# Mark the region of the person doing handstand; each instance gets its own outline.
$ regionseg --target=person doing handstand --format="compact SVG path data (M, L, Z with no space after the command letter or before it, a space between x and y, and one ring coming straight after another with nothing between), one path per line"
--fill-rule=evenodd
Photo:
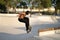
M21 22L25 23L27 33L29 33L31 31L31 27L29 23L29 18L25 16L27 15L31 12L27 11L25 12L19 13L18 17L18 21Z

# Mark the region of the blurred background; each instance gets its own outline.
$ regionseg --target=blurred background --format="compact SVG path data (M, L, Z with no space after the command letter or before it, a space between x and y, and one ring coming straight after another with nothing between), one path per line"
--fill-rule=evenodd
M39 13L41 15L60 15L60 0L0 0L0 13L4 14L5 13L12 14L16 14L18 12L23 11L27 11L27 10L31 12L31 14Z

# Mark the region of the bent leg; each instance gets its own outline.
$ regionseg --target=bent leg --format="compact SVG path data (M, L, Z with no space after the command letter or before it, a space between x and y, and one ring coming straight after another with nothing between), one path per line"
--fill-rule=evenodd
M24 19L22 19L18 18L19 21L25 23L26 29L26 31L29 30L29 18L28 17L24 17Z
M21 22L25 23L24 20L25 19L22 19L18 18L18 21Z
M25 27L26 25L26 30L30 29L29 28L29 18L28 17L24 17Z

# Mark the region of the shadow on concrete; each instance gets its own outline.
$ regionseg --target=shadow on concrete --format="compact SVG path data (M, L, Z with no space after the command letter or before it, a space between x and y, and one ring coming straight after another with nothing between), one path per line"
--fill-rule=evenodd
M12 34L1 32L0 33L0 40L27 40L29 38L34 37L29 35L31 34L24 33L26 34Z
M56 27L60 27L60 24L53 23L55 24L51 23L49 24L40 24L30 25L32 26L31 35L34 36L38 36L38 31L39 29L50 28ZM26 27L17 27L14 29L20 29L26 31L25 28Z
M32 25L32 29L31 33L27 34L28 33L17 34L13 34L2 32L0 32L0 40L32 40L29 38L33 38L31 39L34 40L34 36L38 36L38 29L42 29L52 27L56 27L60 26L60 23L59 25L57 24L34 24L36 25ZM22 27L17 27L14 29L20 29L24 30L26 28ZM21 32L21 31L20 30L20 32Z

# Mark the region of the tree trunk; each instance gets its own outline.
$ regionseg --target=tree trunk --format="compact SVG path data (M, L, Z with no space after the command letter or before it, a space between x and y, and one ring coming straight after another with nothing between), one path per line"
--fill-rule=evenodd
M57 8L55 6L55 15L57 15Z
M9 7L7 5L7 14L9 14Z

